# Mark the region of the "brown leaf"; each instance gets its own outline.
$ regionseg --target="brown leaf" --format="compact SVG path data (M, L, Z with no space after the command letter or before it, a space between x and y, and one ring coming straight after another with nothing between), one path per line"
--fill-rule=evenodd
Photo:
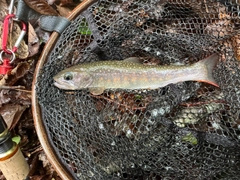
M61 6L57 6L57 9L60 15L64 17L68 17L72 10L70 8Z
M236 35L231 38L234 52L235 56L238 61L240 61L240 35Z
M28 106L25 106L17 104L7 104L3 105L0 109L0 113L3 117L3 118L10 129L14 128L18 122L21 117L22 113L25 111Z
M31 103L31 92L14 90L10 90L2 89L4 90L0 90L0 107L5 104L10 103L20 104L25 106L29 106Z
M49 175L34 175L36 176L31 176L31 178L29 179L34 180L52 180L51 176Z
M54 9L44 0L24 0L24 1L29 7L33 9L37 12L44 15L48 15L57 16L58 14L55 9Z
M8 6L6 2L6 0L1 0L0 3L0 21L2 22L5 16L8 12Z
M3 77L0 81L0 86L7 85L9 86L14 85L15 82L25 75L30 67L28 63L27 62L23 62L21 63L20 63L9 73L3 76Z
M39 160L42 161L43 167L47 170L46 174L53 174L51 175L56 174L56 172L54 168L53 168L51 164L47 158L46 154L43 152L39 154Z
M28 45L29 53L29 57L31 57L38 53L40 45L38 36L37 35L34 29L30 23L28 23Z
M30 177L34 175L39 168L40 167L38 167L40 163L39 162L38 156L40 152L37 152L29 156L29 158L28 162L30 165L30 170L28 175L30 176ZM43 151L42 149L41 151Z
M38 28L35 28L35 31L39 38L42 43L47 43L48 39L49 40L51 33L40 28L41 27L36 27Z
M0 106L3 104L5 104L11 101L11 98L7 95L8 91L9 90L1 90L0 93Z
M47 2L49 5L53 5L56 1L57 0L47 0Z
M60 6L69 6L73 5L73 0L59 0L60 4Z

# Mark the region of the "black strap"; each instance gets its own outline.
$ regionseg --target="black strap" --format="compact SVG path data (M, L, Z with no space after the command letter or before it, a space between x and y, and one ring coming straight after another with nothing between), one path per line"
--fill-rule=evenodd
M55 31L59 33L62 33L67 26L70 25L71 22L67 19L63 17L59 16L54 16L42 15L29 7L23 0L19 0L18 3L17 11L16 15L17 19L18 19L26 23L32 21L30 20L39 19L40 25L40 26L43 30L50 31Z

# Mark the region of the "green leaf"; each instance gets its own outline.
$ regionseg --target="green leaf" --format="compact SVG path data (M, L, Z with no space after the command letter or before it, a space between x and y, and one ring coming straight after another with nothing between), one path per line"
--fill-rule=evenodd
M135 96L135 100L142 100L143 97L140 95L136 94Z
M188 134L182 137L182 141L188 142L192 144L193 145L197 145L198 144L198 140L197 139L192 133L188 133Z
M21 140L21 137L19 135L15 135L17 136L12 137L12 141L13 141L17 144L19 144Z
M91 35L92 33L88 26L88 24L85 18L84 18L80 24L79 29L79 33L83 35Z

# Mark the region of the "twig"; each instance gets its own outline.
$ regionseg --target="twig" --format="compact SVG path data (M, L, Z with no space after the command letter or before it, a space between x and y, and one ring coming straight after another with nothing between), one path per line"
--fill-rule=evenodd
M0 89L8 89L20 91L31 93L31 91L30 90L26 90L24 86L19 86L21 85L17 86L6 86L2 85L1 87L0 85Z
M2 85L1 87L0 85L0 89L25 89L25 87L23 86L18 85L20 86L6 86Z
M209 11L207 5L206 0L204 0L204 2L205 8L207 13L209 13Z

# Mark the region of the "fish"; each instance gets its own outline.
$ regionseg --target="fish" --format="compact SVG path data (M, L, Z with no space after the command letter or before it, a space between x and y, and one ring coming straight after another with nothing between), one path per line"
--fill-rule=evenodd
M92 62L84 63L67 68L61 71L53 77L55 86L61 89L68 90L79 90L83 89L88 88L91 94L95 95L99 95L103 93L105 89L126 89L130 90L143 89L155 89L180 82L189 81L195 81L207 83L217 87L219 87L216 81L214 80L212 72L217 63L219 58L217 54L212 54L212 55L204 59L190 65L168 65L164 66L154 65L145 65L141 63L137 57L131 57L121 61L117 60L98 61Z

